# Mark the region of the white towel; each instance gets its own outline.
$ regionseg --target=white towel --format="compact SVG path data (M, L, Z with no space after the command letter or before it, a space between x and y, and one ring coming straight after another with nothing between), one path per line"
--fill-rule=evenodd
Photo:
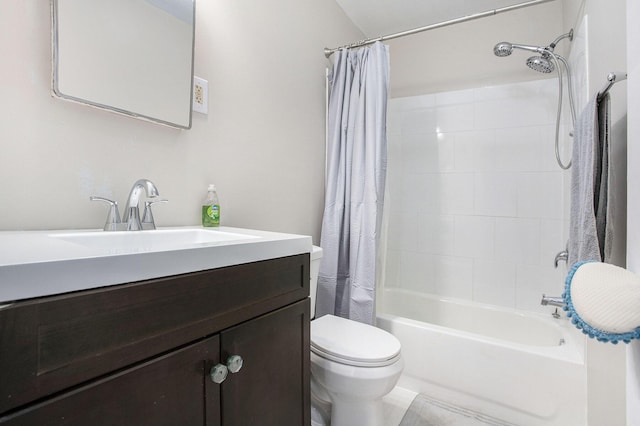
M609 96L608 94L598 103L596 94L590 101L577 120L574 135L572 162L570 223L569 238L569 265L588 260L605 261L610 260L612 232L607 222L609 203Z

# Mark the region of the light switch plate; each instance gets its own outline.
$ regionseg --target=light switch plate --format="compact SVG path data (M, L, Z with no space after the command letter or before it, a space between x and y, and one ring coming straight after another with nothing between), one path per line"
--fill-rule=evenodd
M208 114L208 81L198 77L194 76L193 89L193 111L198 112L205 114Z

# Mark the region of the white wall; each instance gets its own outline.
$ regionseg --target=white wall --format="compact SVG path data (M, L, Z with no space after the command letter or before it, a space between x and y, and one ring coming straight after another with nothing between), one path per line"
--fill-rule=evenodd
M503 41L526 44L547 45L566 30L562 27L562 5L560 0L548 3L429 31L418 34L389 41L391 64L391 97L400 97L523 81L555 77L535 72L526 67L525 62L532 53L523 51L515 51L510 57L495 57L492 50L496 43ZM564 41L559 43L557 52L565 52L568 42Z
M216 183L222 201L222 224L313 235L316 242L319 238L323 198L324 154L324 47L344 44L362 37L334 2L285 0L241 2L226 0L197 2L197 16L195 74L209 81L209 116L195 114L191 131L181 131L54 99L50 95L51 52L49 2L34 0L3 0L0 4L0 166L0 230L75 228L101 228L107 213L104 205L88 202L91 194L117 198L122 206L133 182L142 176L153 180L169 203L157 207L154 212L159 226L199 224L200 204L209 182Z
M628 140L633 142L628 145L628 171L627 176L630 183L628 187L628 224L627 263L628 269L640 275L640 194L637 189L637 182L640 182L640 148L637 142L640 138L640 25L640 3L635 0L628 0L626 9L627 15L627 61L628 81L627 85L628 99ZM640 424L640 342L634 342L627 346L627 425L632 426Z
M392 99L389 112L388 217L388 248L385 286L533 311L548 312L553 308L540 306L541 294L561 295L564 276L564 264L554 270L553 257L565 247L563 211L563 171L556 165L554 152L555 108L557 100L557 82L551 79Z
M607 74L612 71L626 71L626 17L625 2L621 0L604 2L597 0L563 0L564 25L579 28L587 17L587 70L588 77L578 89L592 96L605 85ZM625 424L625 346L619 345L603 344L588 338L587 342L588 390L588 419L589 425L607 424L612 426ZM611 90L612 133L611 138L612 157L611 162L612 179L610 184L616 201L616 213L613 219L615 226L615 244L612 263L625 266L626 226L626 167L627 113L626 82L616 83Z

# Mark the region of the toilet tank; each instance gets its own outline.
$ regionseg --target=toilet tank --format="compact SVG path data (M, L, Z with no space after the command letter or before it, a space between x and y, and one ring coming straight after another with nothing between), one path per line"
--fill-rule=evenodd
M317 283L321 258L322 258L323 252L322 248L317 246L312 246L312 250L310 256L310 287L311 319L315 318L315 308L317 287Z

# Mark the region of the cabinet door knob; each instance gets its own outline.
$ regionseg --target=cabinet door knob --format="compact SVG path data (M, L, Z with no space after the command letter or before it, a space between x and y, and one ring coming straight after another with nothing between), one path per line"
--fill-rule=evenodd
M223 382L226 378L228 374L228 367L222 364L217 364L211 368L210 374L211 380L215 383L219 384Z
M227 366L230 373L236 373L241 370L241 369L243 365L243 360L241 356L237 355L232 355L227 359L226 366Z

